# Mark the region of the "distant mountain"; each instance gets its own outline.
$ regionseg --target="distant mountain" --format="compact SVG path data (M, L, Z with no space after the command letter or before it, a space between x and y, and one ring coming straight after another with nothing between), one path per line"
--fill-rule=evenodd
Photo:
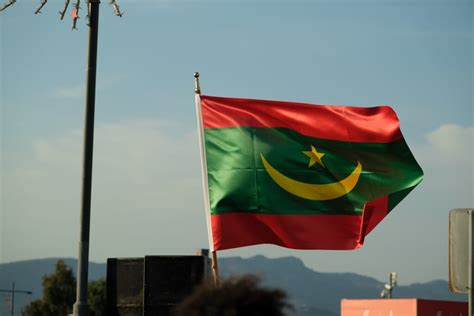
M306 267L301 260L294 257L271 259L260 255L246 259L236 257L219 259L219 268L222 276L239 275L249 273L260 275L266 286L280 288L287 291L296 309L297 316L334 316L339 315L340 303L341 298L378 298L384 283L372 278L352 273L321 273ZM53 272L58 258L49 258L0 264L0 289L9 289L14 281L16 289L33 291L33 295L17 294L15 298L15 315L21 315L20 311L29 301L42 297L41 284L42 276ZM438 280L427 283L419 283L406 286L399 286L394 291L394 297L400 298L404 297L449 300L467 300L466 295L449 293L447 281ZM106 264L91 263L89 270L89 279L93 280L106 275ZM10 315L9 308L0 294L0 316ZM76 259L64 259L66 263L76 271Z
M219 259L219 264L224 275L249 273L255 273L261 275L268 286L283 288L288 292L299 312L298 315L340 315L340 299L345 298L379 298L384 284L376 279L352 273L321 273L306 267L300 259L293 257L270 259L263 256L256 256L248 259L236 258L225 258ZM438 280L426 283L419 283L407 286L400 286L394 289L393 298L419 298L449 300L466 300L467 296L449 292L447 282L443 280ZM313 312L314 308L325 310L326 314ZM303 313L307 308L309 313Z

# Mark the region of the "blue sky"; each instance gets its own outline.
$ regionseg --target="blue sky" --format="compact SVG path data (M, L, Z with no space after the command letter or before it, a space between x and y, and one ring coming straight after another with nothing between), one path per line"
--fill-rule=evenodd
M98 61L91 242L91 260L102 262L107 258L167 254L189 254L207 245L207 240L202 198L193 91L193 72L200 71L203 94L330 104L370 106L389 103L398 114L406 140L425 172L425 180L368 236L365 247L356 251L299 251L270 246L258 246L220 252L220 256L264 254L271 257L296 256L318 271L356 272L385 280L390 271L398 271L401 284L447 278L447 224L449 208L474 206L473 135L473 2L457 0L343 1L147 1L121 1L124 18L115 17L105 1L101 6ZM76 256L78 233L87 27L81 19L78 31L72 31L70 18L60 21L57 14L63 2L49 1L40 15L33 15L36 3L20 1L0 14L1 54L0 110L1 138L0 262L55 256Z

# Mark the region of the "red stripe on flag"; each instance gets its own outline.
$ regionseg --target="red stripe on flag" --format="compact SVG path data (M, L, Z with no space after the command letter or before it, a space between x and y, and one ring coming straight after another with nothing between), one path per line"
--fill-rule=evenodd
M301 134L312 137L351 142L371 142L386 143L398 140L402 138L396 113L389 106L369 107L335 106L317 105L289 102L230 98L207 96L201 96L203 123L204 128L222 128L244 126L248 127L277 128L290 128Z
M376 227L378 223L382 221L384 217L388 214L388 203L389 199L388 196L383 196L381 198L367 202L364 207L363 216L362 222L361 233L362 238L367 235Z
M281 215L235 212L217 215L211 215L212 230L215 250L221 250L259 244L272 244L295 249L320 249L349 250L361 247L359 235L361 228L361 216L351 215Z

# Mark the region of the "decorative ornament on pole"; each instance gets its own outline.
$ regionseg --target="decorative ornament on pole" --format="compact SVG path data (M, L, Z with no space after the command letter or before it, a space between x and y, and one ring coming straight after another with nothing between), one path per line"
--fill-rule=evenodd
M17 1L15 0L10 0L0 7L0 12L6 9L10 6L14 4Z
M36 9L35 14L41 13L41 10L47 2L47 0L41 0L39 7Z
M59 11L60 17L60 18L62 21L69 5L70 1L71 0L65 0L65 3L62 11Z
M71 16L73 23L72 29L75 30L77 30L76 23L77 25L77 20L79 19L80 1L81 0L76 0L76 1L73 5L73 10L72 8Z
M115 15L121 17L123 16L123 14L120 9L119 5L117 4L116 0L110 0L109 4L112 8Z
M71 11L72 25L72 30L77 30L77 22L80 17L79 12L81 8L81 0L75 0ZM123 16L123 12L121 10L117 0L109 0L109 4L112 8L114 15L121 17ZM66 13L70 4L70 0L65 0L63 8L61 11L59 11L60 20L63 20ZM4 4L0 6L0 12L15 4L17 0L6 0ZM47 4L48 0L40 0L40 2L34 13L35 14L39 14L45 5ZM101 2L98 0L85 0L87 7L92 2ZM89 21L89 11L88 9L87 17L87 21Z

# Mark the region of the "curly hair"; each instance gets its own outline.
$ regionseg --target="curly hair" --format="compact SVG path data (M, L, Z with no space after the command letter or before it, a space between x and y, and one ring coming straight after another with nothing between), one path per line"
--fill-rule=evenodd
M287 297L286 293L279 289L271 289L259 287L259 278L252 275L248 275L238 278L230 278L221 283L217 288L212 282L206 282L197 287L193 293L180 304L175 310L174 316L255 316L259 315L278 316L282 316L286 315L286 311L292 310L292 305L286 301Z

